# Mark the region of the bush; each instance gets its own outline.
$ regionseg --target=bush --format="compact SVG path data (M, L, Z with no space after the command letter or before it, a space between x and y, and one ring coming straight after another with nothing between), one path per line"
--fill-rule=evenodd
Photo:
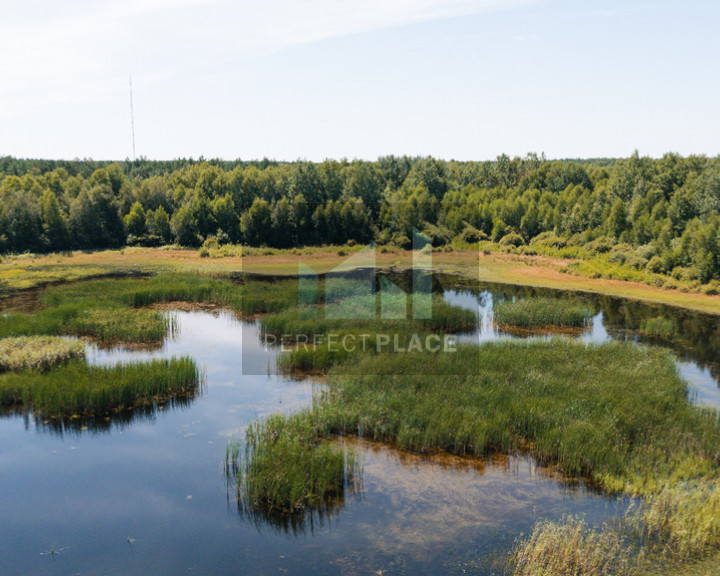
M468 224L465 227L459 236L460 241L467 244L475 244L483 240L487 239L487 235L481 231L474 227Z
M202 247L208 250L215 249L219 248L219 243L217 237L212 235L207 237L203 243Z
M636 269L637 270L645 269L647 265L648 260L637 254L631 254L625 262L626 265Z
M423 234L430 239L432 246L436 247L448 244L452 242L453 234L451 230L444 226L428 224L423 230Z
M154 247L158 247L164 244L163 238L158 235L154 234L147 234L142 236L137 236L129 235L126 242L128 246Z
M696 272L692 268L678 266L672 269L671 274L672 278L684 282L691 282L697 278Z
M533 246L555 248L563 248L567 246L567 242L563 239L559 237L552 231L546 231L534 237L530 243Z
M653 256L648 262L646 266L646 270L651 273L660 274L665 272L664 262L662 258L658 256Z
M584 248L589 252L593 254L601 254L609 252L615 244L614 240L605 236L602 236L594 240L585 244Z
M519 234L515 232L511 232L502 237L499 243L502 246L508 246L517 247L521 246L525 244L523 237Z
M715 295L720 294L720 282L716 280L711 280L710 282L702 286L701 290L704 294L711 295Z
M398 234L393 237L391 244L399 248L404 250L408 250L412 248L412 243L410 239L406 236L402 234Z

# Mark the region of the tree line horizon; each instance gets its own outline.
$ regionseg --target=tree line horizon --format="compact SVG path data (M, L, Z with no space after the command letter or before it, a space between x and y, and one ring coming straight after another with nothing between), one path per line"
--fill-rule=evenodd
M533 246L553 248L576 246L596 254L623 248L623 263L654 273L671 275L704 284L720 278L720 157L667 155L657 159L640 156L637 152L626 159L548 160L533 153L522 157L499 156L495 161L447 161L428 157L384 156L375 161L352 160L300 161L295 162L186 159L152 161L34 160L0 156L0 253L55 252L173 244L197 248L208 242L279 248L372 242L409 249L416 229L432 247L469 247L488 241L511 247Z

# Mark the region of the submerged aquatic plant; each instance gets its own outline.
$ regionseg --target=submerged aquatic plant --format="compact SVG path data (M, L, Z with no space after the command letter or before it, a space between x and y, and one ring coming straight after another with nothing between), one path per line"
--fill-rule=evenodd
M0 372L28 369L37 370L45 370L54 365L73 359L83 358L85 354L85 346L83 342L65 338L46 336L31 336L33 337L0 338Z
M593 316L593 312L587 305L569 300L550 298L525 298L516 300L506 300L498 302L494 307L494 319L497 325L522 328L562 327L570 327L575 328L584 326Z

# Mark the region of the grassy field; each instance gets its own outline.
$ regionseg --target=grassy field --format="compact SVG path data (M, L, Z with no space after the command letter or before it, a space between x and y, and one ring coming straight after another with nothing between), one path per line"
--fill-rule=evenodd
M173 249L129 248L120 251L76 252L68 254L4 256L0 264L0 294L50 283L124 272L194 272L217 277L244 272L267 274L294 275L298 273L298 264L302 263L321 273L349 263L348 259L359 247L341 247L282 250L264 249L226 250L210 258L201 258L198 250ZM720 296L657 287L637 282L593 277L565 271L574 260L560 257L514 254L469 249L432 253L432 268L487 281L597 293L678 306L714 314L720 314ZM412 266L412 253L395 250L381 249L376 252L374 266L406 268Z

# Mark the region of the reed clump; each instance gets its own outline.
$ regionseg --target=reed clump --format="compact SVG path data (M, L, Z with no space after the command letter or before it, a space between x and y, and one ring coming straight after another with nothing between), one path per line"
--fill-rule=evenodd
M682 483L675 485L668 485L658 492L647 496L637 513L632 518L632 526L647 548L651 549L655 554L671 560L684 561L701 558L720 548L720 485L717 481L705 482Z
M641 334L652 337L667 339L671 339L677 335L677 331L673 320L665 317L655 317L647 319L642 322L639 330Z
M541 328L545 327L576 328L585 326L593 315L593 310L585 304L568 300L549 298L525 298L516 300L506 300L498 302L494 307L494 320L497 325L522 328Z
M358 489L361 477L356 455L351 451L345 451L323 440L315 422L308 411L292 416L274 415L250 425L246 432L244 456L241 464L230 464L227 468L237 473L238 501L240 508L250 512L261 511L265 513L282 515L303 514L307 509L318 510L331 508L347 494ZM236 459L239 455L239 449L229 449L228 456Z
M185 357L166 360L157 360L120 364L113 366L92 366L82 361L73 361L43 373L29 370L0 374L0 406L11 409L30 409L48 418L61 418L77 416L93 417L110 414L183 395L193 395L199 391L202 380L201 372L192 359Z
M583 520L576 518L566 518L559 522L540 522L534 528L529 538L518 542L512 552L510 562L513 576L637 576L637 562L630 553L628 545L617 530L607 526L598 530L590 529Z
M28 369L38 371L46 370L52 366L74 359L84 358L85 352L85 344L77 340L48 336L31 336L33 337L0 338L0 372L11 371L16 371Z
M706 574L701 567L697 570L690 568L694 562L713 556L720 547L720 488L717 481L665 484L656 493L648 494L639 506L631 509L616 525L590 529L582 520L567 517L560 522L539 522L530 537L517 541L509 561L513 576L565 576L626 575L648 576L662 574Z

